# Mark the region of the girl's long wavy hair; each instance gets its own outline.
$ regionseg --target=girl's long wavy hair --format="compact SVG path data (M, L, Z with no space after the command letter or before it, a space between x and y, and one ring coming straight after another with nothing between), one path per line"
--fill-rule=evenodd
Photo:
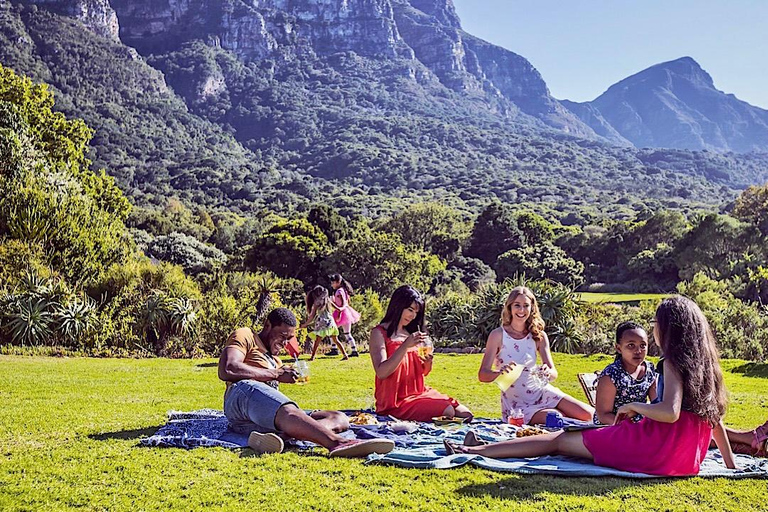
M319 309L331 310L329 294L328 291L324 286L316 285L306 294L306 302L307 312L309 313L314 305L317 304Z
M388 323L387 329L387 336L390 337L394 334L398 327L403 311L414 303L419 306L419 310L416 316L405 328L410 334L424 329L425 305L424 299L416 289L408 285L403 285L395 290L390 300L384 317L380 324Z
M724 384L715 337L704 314L695 302L682 296L674 296L663 301L657 309L655 318L657 325L658 340L665 359L680 373L683 389L682 408L706 419L714 426L721 420L725 413L727 405L726 389Z
M512 309L513 304L516 298L522 295L528 298L531 302L531 312L525 323L526 328L536 342L542 342L545 324L541 316L537 301L535 296L531 289L523 286L519 286L512 289L505 302L501 315L501 322L502 326L507 326L511 324L513 316Z

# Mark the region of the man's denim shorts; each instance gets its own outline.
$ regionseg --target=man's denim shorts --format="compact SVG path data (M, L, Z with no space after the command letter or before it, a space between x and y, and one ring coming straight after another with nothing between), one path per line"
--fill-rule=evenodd
M232 384L225 393L224 402L224 412L232 429L240 433L249 433L254 430L264 433L272 433L277 432L275 421L276 414L281 407L287 404L297 405L278 390L263 382L252 380L242 380Z

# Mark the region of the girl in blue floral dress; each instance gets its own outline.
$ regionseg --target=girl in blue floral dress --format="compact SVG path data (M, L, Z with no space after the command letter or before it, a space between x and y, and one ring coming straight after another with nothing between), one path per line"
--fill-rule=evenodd
M616 359L601 372L597 387L594 420L595 424L613 425L618 408L627 403L653 401L657 396L657 372L652 362L645 360L648 348L648 337L644 329L634 322L624 322L618 326L616 334Z

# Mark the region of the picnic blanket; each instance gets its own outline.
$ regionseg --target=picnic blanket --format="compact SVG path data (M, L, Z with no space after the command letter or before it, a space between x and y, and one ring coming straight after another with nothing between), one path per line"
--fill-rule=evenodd
M374 454L368 457L367 464L387 464L410 468L449 469L469 464L494 471L530 474L544 474L568 476L611 476L631 478L659 478L654 475L633 473L597 466L585 460L560 456L549 456L526 459L493 459L480 456L463 454L446 455L442 441L447 438L460 443L469 429L467 425L450 425L438 427L430 423L419 423L412 433L394 432L386 422L389 418L379 416L380 426L353 426L342 436L361 439L384 438L394 440L396 449L385 455ZM162 426L153 436L139 440L140 446L176 447L180 448L219 447L234 449L247 447L247 434L239 434L229 429L227 420L222 411L210 409L189 412L169 411L167 424ZM706 459L702 464L699 476L737 478L768 478L768 459L755 458L745 455L736 455L739 471L726 469L718 450L710 450ZM493 442L513 438L516 427L495 420L474 420L470 428L482 439ZM285 444L301 450L310 450L318 447L314 443L292 440ZM359 411L343 411L350 414Z

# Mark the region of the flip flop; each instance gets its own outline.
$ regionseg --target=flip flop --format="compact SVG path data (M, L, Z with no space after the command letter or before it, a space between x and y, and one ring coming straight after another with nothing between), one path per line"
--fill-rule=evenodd
M249 435L248 441L248 445L252 450L258 454L277 453L281 453L284 448L284 442L280 437L272 433L261 433L254 431Z
M386 439L372 439L368 440L360 440L350 443L346 443L330 451L329 456L334 458L339 457L350 458L365 457L373 453L385 454L393 450L395 445L393 441Z

